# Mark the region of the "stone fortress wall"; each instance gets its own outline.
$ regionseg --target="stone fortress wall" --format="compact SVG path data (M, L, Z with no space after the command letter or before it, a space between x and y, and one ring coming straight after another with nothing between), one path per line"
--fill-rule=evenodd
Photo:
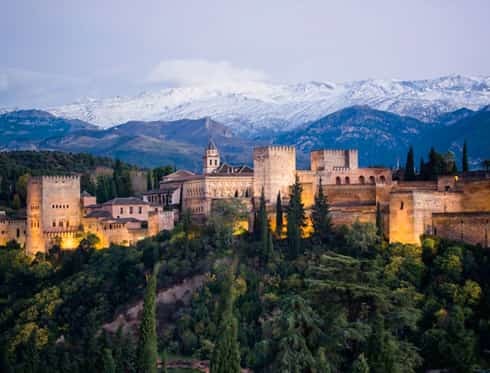
M26 221L23 219L13 219L1 216L0 217L0 246L5 246L8 242L12 240L16 240L21 246L25 246L26 236Z

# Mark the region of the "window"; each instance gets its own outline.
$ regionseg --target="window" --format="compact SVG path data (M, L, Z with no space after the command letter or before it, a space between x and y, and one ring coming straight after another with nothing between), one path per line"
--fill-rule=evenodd
M215 160L215 165L216 167L218 163L217 162L219 161Z
M210 160L209 163L210 167L212 164L212 160Z
M336 184L339 185L341 184L341 178L340 177L336 177Z
M133 214L133 206L130 206L129 209L129 214Z
M52 223L52 227L56 227L56 223L54 220Z
M405 202L401 201L400 206L400 210L403 210L404 208L404 203Z
M16 233L16 237L19 238L20 236L20 230L21 229L17 228Z
M142 206L138 207L138 213L141 214L142 214L142 207L140 207Z
M63 222L61 221L59 221L58 225L60 226L58 227L63 227Z
M66 226L68 229L69 225L69 221L66 222Z
M375 180L374 176L370 176L369 178L370 184L375 184Z
M123 214L124 212L124 210L121 206L120 210L120 214Z
M359 183L361 184L365 184L365 177L364 176L360 176L359 179Z
M350 184L350 178L349 177L345 177L345 184Z
M386 181L386 179L384 175L381 175L380 179L381 183L385 183Z

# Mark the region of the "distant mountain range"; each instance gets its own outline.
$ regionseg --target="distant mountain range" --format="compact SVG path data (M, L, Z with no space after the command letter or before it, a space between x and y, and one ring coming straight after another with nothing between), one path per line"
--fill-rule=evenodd
M411 117L374 109L367 106L352 106L327 115L315 121L303 123L292 129L283 129L274 133L264 131L260 133L237 134L228 126L209 118L187 119L172 121L132 121L105 129L83 121L61 118L44 111L32 110L15 111L0 115L0 150L17 150L24 149L57 150L69 152L86 152L98 155L115 157L128 162L151 167L166 164L171 164L197 171L201 169L201 159L204 148L210 137L217 143L225 161L233 163L251 163L253 146L272 143L296 145L298 152L298 163L301 168L309 165L309 152L314 149L325 148L358 148L361 166L378 165L395 166L398 160L403 165L409 145L414 145L417 159L421 156L427 157L427 153L432 144L439 151L452 150L459 159L464 139L468 140L470 157L473 166L478 167L483 159L490 159L490 105L476 111L464 108L442 114L427 122Z
M319 82L312 82L288 85L259 82L236 86L232 88L217 88L204 86L172 88L141 94L135 97L118 97L103 99L88 99L72 104L44 109L60 117L83 120L106 128L132 120L145 121L172 121L182 119L197 119L209 117L231 128L234 132L244 135L262 135L284 130L292 130L309 122L317 121L329 114L348 107L358 105L367 105L372 108L414 118L424 122L434 122L441 115L464 107L473 110L478 110L490 103L490 77L469 77L458 75L453 75L435 79L406 81L396 80L365 80L339 84Z

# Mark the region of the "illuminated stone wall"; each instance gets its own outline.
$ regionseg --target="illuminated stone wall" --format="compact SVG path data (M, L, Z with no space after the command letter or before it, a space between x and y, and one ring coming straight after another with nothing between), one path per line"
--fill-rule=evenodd
M45 252L45 244L43 231L42 216L41 212L42 204L42 177L31 177L28 182L27 189L26 213L27 217L26 226L26 252L31 255L34 255L38 252Z
M432 233L432 214L444 212L457 212L463 210L461 193L446 193L446 192L414 190L415 191L397 191L391 194L389 212L390 217L389 222L389 236L390 242L398 242L420 244L420 236L425 233Z
M486 212L460 212L456 213L437 213L433 214L433 233L438 236L443 237L448 239L464 241L476 245L478 244L484 247L489 247L489 242L488 240L490 213Z

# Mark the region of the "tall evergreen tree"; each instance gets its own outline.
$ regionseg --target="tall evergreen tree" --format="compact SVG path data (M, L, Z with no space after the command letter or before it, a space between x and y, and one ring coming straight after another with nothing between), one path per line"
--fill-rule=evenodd
M315 196L315 203L312 210L312 218L315 236L319 237L323 241L330 240L332 233L332 226L328 200L324 193L321 178L320 179L318 189L318 191Z
M40 362L39 351L37 347L37 333L35 329L30 335L22 355L24 355L22 359L24 363L24 367L23 372L28 373L38 373L39 369Z
M354 362L352 366L351 372L354 373L369 373L370 371L368 363L363 353L361 353Z
M268 239L268 229L269 231L268 225L268 221L266 208L266 204L264 188L262 188L261 193L259 205L258 218L258 230L259 228L258 237L264 246L265 248L265 245Z
M465 140L464 142L462 154L462 171L464 172L468 172L469 170L468 152L467 145L467 141Z
M104 348L103 353L102 359L103 365L103 372L106 373L115 373L116 371L116 364L113 357L111 349L107 348Z
M279 190L277 197L276 204L276 233L277 237L280 237L282 232L283 226L283 212L281 194Z
M157 285L156 274L158 270L158 265L156 265L152 273L148 277L144 300L143 314L140 326L140 331L137 355L137 369L139 373L157 373L157 362L158 356L156 326L156 291Z
M160 373L166 373L168 372L167 367L167 353L165 349L162 354L161 363L162 367Z
M233 275L231 269L222 284L221 301L221 318L218 336L213 351L210 363L210 373L240 373L240 352L238 342L238 324L236 319L233 314L234 295L233 292Z
M385 330L384 321L381 315L377 314L374 320L371 334L368 341L368 358L370 370L375 373L395 372L395 359L393 347L393 343L389 337L390 332Z
M147 183L147 189L148 191L154 188L153 187L152 173L149 169L146 173Z
M288 253L290 258L296 258L301 252L301 238L302 230L304 227L306 218L304 208L301 197L302 189L298 176L296 176L295 182L292 187L289 204L287 210L287 229Z
M415 174L414 153L413 148L414 147L410 146L407 156L405 168L405 180L415 180Z

